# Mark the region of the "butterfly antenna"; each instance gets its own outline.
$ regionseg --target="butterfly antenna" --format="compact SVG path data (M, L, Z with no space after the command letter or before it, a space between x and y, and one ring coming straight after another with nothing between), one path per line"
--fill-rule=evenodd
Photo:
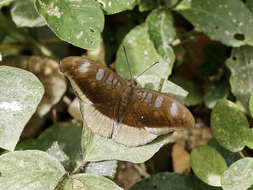
M160 63L158 61L154 63L147 68L135 78L135 80L147 71L158 63Z
M128 68L130 75L132 81L133 77L129 63L126 51L125 47L123 44L123 48L126 59L128 67Z

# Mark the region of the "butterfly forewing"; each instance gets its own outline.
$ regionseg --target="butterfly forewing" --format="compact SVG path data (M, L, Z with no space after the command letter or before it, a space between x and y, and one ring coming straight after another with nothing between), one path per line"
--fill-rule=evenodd
M76 92L78 97L84 102L88 100L94 104L93 106L97 109L103 114L115 120L115 114L121 95L126 87L126 82L112 71L106 67L100 64L85 58L81 57L67 57L61 61L60 68L61 72L63 72L70 80L75 92Z

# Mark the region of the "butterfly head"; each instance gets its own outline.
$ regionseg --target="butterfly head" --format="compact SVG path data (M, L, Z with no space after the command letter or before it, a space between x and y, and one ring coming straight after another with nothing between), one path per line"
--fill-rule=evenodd
M137 86L137 82L134 80L132 79L128 81L127 84L128 86L132 87L136 87Z

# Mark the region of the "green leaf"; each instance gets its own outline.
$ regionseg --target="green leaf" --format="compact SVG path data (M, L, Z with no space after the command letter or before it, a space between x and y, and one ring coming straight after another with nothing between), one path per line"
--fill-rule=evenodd
M135 5L136 0L123 0L125 1L117 0L95 0L98 2L102 5L102 7L104 10L106 14L113 14L121 12L129 9L133 9L133 8Z
M225 44L229 46L235 46L233 47L241 46L246 44L253 45L253 15L241 0L228 0L216 1L210 0L206 0L204 4L202 0L184 0L177 6L176 10L180 13L195 26L197 30L201 30L207 34L211 39L220 41Z
M63 190L104 190L124 190L121 188L112 181L102 176L98 176L94 174L77 174L72 176L69 178L63 188Z
M218 100L222 99L226 99L229 93L229 87L227 83L225 82L219 82L211 85L207 88L204 97L204 102L206 106L210 109L212 109L216 104Z
M197 176L204 182L210 185L215 186L221 186L221 176L223 173L227 168L227 167L226 163L224 159L216 150L209 146L205 145L199 145L193 149L190 156L190 160L192 168L196 176Z
M239 160L230 166L227 171L226 170L222 176L221 181L223 190L245 190L249 188L249 187L253 185L253 172L252 174L253 168L253 158L244 158L240 160Z
M16 0L0 0L0 9L4 6L6 6L10 4L14 1Z
M148 29L148 32L150 39L154 45L158 54L159 54L164 61L165 62L171 64L168 66L172 69L175 58L175 56L173 50L169 44L175 39L176 34L173 23L173 18L169 10L163 9L156 9L151 12L148 16L146 20L147 25Z
M46 25L46 23L43 17L39 16L35 9L34 4L35 0L25 0L21 1L16 1L12 7L11 12L12 19L18 27L38 27Z
M249 98L252 93L253 95L253 87L252 83L253 79L253 47L249 46L245 46L238 48L234 48L232 51L231 57L228 59L226 63L229 68L231 72L230 82L232 90L232 93L236 96L237 100L241 102L246 110L247 109L248 109Z
M85 171L85 173L92 173L101 176L105 176L112 179L115 177L116 172L118 165L116 160L108 160L110 161L93 162L89 162L84 169Z
M6 153L0 156L0 169L1 173L0 178L0 185L1 189L10 190L18 189L27 190L54 190L60 178L64 175L65 171L63 167L58 160L44 152L40 151L18 151Z
M253 116L253 93L250 97L249 104L249 108L251 115L252 118Z
M146 145L135 147L127 147L123 145L119 144L115 142L111 139L105 138L95 134L87 127L83 124L82 147L83 156L85 161L92 161L113 160L117 160L128 161L134 163L142 163L149 159L165 144L169 142L174 140L172 136L168 135L164 135L159 137L150 143Z
M251 149L253 149L253 129L252 128L250 129L249 130L247 134L247 136L245 136L244 142L247 147Z
M196 177L192 175L178 174L177 173L163 172L164 173L160 173L156 174L137 183L130 188L130 190L181 190L221 190L221 188L213 187L206 184L202 182Z
M251 0L246 0L246 4L250 11L253 12L253 1Z
M116 69L117 73L125 79L130 79L130 76L125 54L122 47L124 45L126 49L126 53L129 61L130 68L134 77L141 73L155 62L159 61L160 62L144 73L147 75L155 75L161 78L166 78L170 75L172 67L172 63L164 61L157 53L148 35L147 28L145 24L141 24L132 29L125 37L117 53L116 58Z
M80 126L73 124L67 125L69 126L64 126L61 124L57 124L51 127L50 127L43 132L37 139L27 140L23 141L22 143L18 144L16 149L19 150L29 150L33 149L46 151L52 156L56 157L63 164L67 171L72 171L77 164L81 161L81 137L82 129Z
M12 67L4 66L0 66L0 119L1 117L0 126L0 147L8 150L13 151L18 141L22 131L24 127L36 110L38 105L41 100L44 93L44 89L41 83L36 76L29 72L24 70Z
M76 46L86 49L95 49L99 47L100 41L100 33L102 32L104 25L104 16L99 3L94 0L80 0L76 1L60 0L62 1L54 0L36 0L35 3L37 10L45 19L50 28L55 32L57 36L63 40L68 42Z
M138 0L139 7L139 11L141 12L146 11L153 9L154 9L159 5L158 1L154 0L150 1L151 0Z
M140 86L141 87L159 91L163 93L178 100L178 101L183 102L186 97L188 93L188 92L184 90L184 89L170 81L161 79L159 77L152 75L143 75L139 77L138 77L137 81Z
M241 158L240 154L236 152L232 152L226 149L218 143L216 139L214 138L213 138L209 140L207 145L208 145L217 150L222 156L225 160L228 166L230 165Z
M233 152L235 152L239 151L243 149L245 144L244 143L245 137L248 136L249 130L249 125L246 117L242 111L233 103L227 100L222 100L218 101L211 114L211 128L215 138L216 138L219 143L227 149Z
M187 96L184 101L184 104L187 106L191 106L196 105L202 102L203 96L201 89L194 83L185 79L181 78L172 78L171 81L176 84L183 88L185 90L189 92Z

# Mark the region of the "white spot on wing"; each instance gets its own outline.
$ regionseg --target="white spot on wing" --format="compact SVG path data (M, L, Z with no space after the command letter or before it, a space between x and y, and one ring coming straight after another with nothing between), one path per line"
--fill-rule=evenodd
M84 62L79 68L79 72L82 73L83 73L87 72L90 65L90 63L88 62Z
M113 76L114 75L110 74L106 81L107 84L111 85L113 80Z
M161 107L163 101L163 97L159 96L158 95L155 101L155 107L157 108Z
M98 72L96 74L96 78L97 80L101 80L103 78L104 74L104 70L99 68Z
M143 100L147 103L151 102L152 97L152 93L150 91L147 95L147 97Z
M178 114L178 105L174 102L171 104L170 111L173 116L177 116Z

